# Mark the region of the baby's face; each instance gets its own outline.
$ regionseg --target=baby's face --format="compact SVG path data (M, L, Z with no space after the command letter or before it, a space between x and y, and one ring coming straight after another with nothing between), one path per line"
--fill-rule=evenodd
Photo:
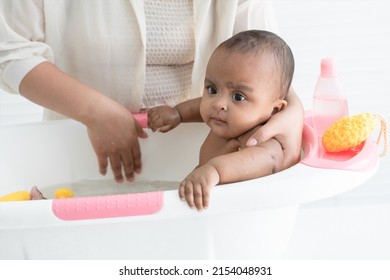
M248 54L243 54L235 52L229 52L222 48L217 50L212 56L209 61L206 72L204 92L201 103L200 110L202 118L210 127L215 134L226 139L234 138L239 136L256 126L267 121L271 116L278 101L275 97L277 93L276 80L274 70L268 59L263 59L260 55Z

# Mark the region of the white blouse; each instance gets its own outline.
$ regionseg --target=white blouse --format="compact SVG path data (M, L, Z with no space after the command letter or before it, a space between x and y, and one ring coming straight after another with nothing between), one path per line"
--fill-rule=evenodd
M54 63L65 72L119 102L133 112L138 112L142 107L155 105L161 101L165 103L174 103L189 97L193 98L201 95L206 66L211 53L220 43L239 31L250 29L264 29L277 32L272 8L267 0L193 0L192 8L184 3L189 1L183 1L181 10L172 11L173 6L160 0L165 10L170 9L172 13L180 14L184 12L183 29L171 33L166 39L164 47L171 49L168 56L163 57L164 50L156 40L165 40L164 36L155 36L156 26L164 20L160 7L154 1L134 0L28 0L1 0L0 5L0 87L6 91L18 93L21 80L36 65L47 60ZM170 90L163 74L168 75L176 81L187 80L184 84L176 85ZM171 73L163 68L170 64L170 58L178 68ZM58 113L46 111L46 119L62 118ZM184 93L177 93L177 87L190 88ZM180 43L171 39L175 37L180 32ZM186 48L183 43L192 44L191 48ZM170 28L174 28L174 23L170 20ZM154 13L160 17L153 19ZM177 55L176 50L183 53Z
M191 0L168 0L164 1L156 0L144 0L144 9L146 24L146 70L145 89L142 103L142 107L148 108L163 104L174 105L185 100L190 96L191 84L191 77L195 52L194 26L193 11L193 4Z

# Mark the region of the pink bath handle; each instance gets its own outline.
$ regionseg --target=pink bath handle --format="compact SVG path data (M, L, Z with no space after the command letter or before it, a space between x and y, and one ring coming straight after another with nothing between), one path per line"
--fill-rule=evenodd
M163 192L149 192L145 193L140 193L102 196L69 198L63 199L54 199L52 203L52 210L55 216L63 220L76 220L95 219L119 217L137 216L154 214L161 210L163 205Z
M137 113L133 114L134 119L140 124L142 128L148 128L148 122L147 113Z

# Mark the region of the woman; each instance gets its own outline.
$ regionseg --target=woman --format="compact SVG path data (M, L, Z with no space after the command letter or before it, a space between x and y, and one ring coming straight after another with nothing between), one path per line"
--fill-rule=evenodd
M47 1L2 0L0 5L0 85L4 90L17 93L46 108L45 119L57 119L66 116L81 122L87 127L89 137L98 159L100 173L105 174L109 162L116 181L133 180L134 174L141 172L141 154L137 137L147 137L130 114L165 103L171 105L201 95L206 64L214 48L232 35L246 29L266 29L272 31L276 28L271 8L266 1L174 0L170 1L144 0L69 0ZM282 143L288 164L292 164L299 155L303 114L299 99L291 88L287 98L289 108L276 115L248 141L248 145L255 145L274 136ZM293 119L297 127L287 125L286 119Z

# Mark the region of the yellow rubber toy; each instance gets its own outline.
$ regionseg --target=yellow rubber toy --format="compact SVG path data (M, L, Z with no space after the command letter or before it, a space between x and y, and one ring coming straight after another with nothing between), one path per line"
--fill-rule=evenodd
M74 192L72 190L65 188L60 188L62 189L57 189L55 192L55 198L59 199L63 198L67 198L74 197Z
M1 197L0 198L0 202L15 201L19 201L30 200L30 192L26 191L16 191L18 192L14 192Z
M381 155L385 154L387 150L387 128L385 119L381 115L367 113L357 115L348 117L344 117L338 120L329 127L324 133L322 139L322 143L326 151L330 153L347 151L356 147L366 140L373 132L376 127L381 123L381 128L377 142L378 144L383 134L384 142L384 150Z

